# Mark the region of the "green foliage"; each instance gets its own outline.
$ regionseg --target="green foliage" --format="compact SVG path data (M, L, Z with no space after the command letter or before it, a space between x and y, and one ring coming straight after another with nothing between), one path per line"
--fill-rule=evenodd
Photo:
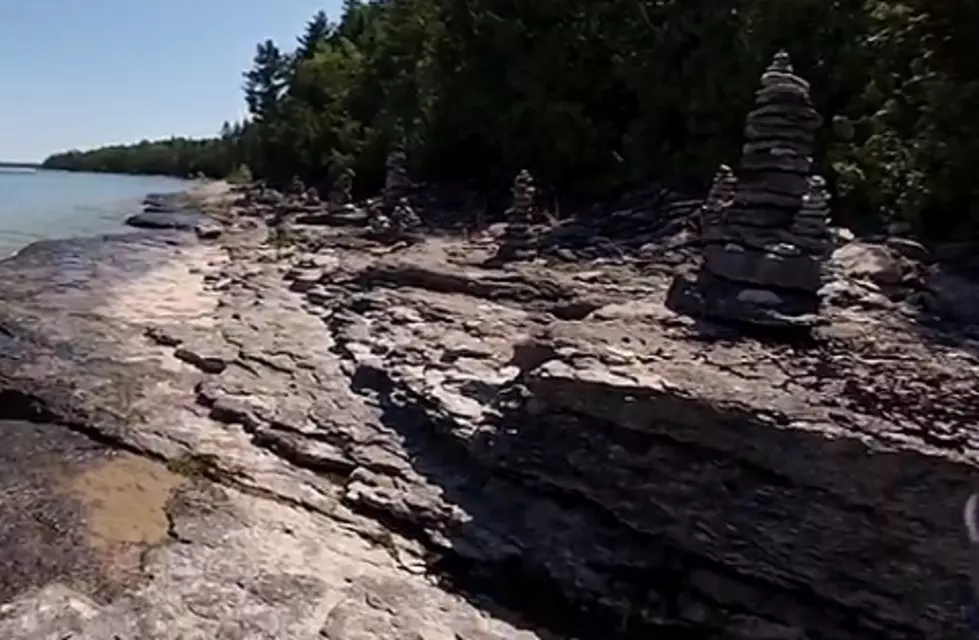
M52 156L48 167L224 176L246 164L255 176L283 185L296 175L309 184L326 184L346 168L356 169L359 191L373 191L382 181L384 157L397 129L405 132L414 173L425 179L488 178L504 186L522 167L565 193L602 195L644 180L708 176L719 163L737 161L744 116L751 107L760 74L777 48L787 48L799 73L811 81L815 103L826 120L816 161L837 192L840 220L855 225L874 225L893 220L907 221L929 237L979 237L979 182L971 176L979 158L979 72L972 61L979 50L979 5L973 0L926 3L922 0L539 0L347 0L335 23L320 11L307 24L294 52L284 52L271 40L258 44L252 66L244 75L244 95L249 113L248 124L226 125L212 141L171 140Z
M253 173L247 164L240 164L227 177L228 182L238 185L246 185L254 181Z
M139 174L158 174L192 178L200 174L211 177L225 177L235 165L234 147L219 138L200 140L181 138L173 138L158 141L145 141L132 145L116 145L88 151L73 150L49 156L42 164L43 168L82 171Z

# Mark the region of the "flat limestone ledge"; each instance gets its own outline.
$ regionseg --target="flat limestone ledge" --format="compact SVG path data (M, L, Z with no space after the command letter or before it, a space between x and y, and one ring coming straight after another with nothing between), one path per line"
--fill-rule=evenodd
M552 430L551 436L533 435L544 461L524 471L545 484L576 491L611 510L628 527L674 538L687 550L791 594L818 607L824 606L867 621L868 628L892 629L895 638L920 631L931 637L949 632L960 624L957 589L968 560L960 529L960 509L974 482L974 453L938 448L906 434L906 427L879 418L822 406L820 395L774 379L751 379L711 364L690 359L631 361L620 354L610 357L594 349L565 349L525 375L536 430ZM600 434L570 432L598 429ZM596 441L605 449L595 454Z
M539 636L490 617L461 598L447 593L420 576L403 572L388 552L325 518L261 498L204 484L183 489L169 504L174 539L146 553L142 559L147 578L140 587L108 603L98 603L62 585L52 584L0 606L0 637L33 640L68 638L75 640L164 640L198 638L298 639L423 638L462 637L476 640L533 639Z

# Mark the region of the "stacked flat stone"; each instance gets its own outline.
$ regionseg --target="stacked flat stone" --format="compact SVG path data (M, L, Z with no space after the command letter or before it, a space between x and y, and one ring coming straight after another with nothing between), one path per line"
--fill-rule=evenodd
M802 204L802 197L807 191L815 135L823 121L813 107L809 95L809 83L794 74L788 54L783 51L777 54L761 80L762 86L756 95L755 109L749 113L744 132L745 140L735 196L729 215L731 225L761 228L788 228Z
M505 214L507 221L501 249L501 253L509 257L520 259L530 257L533 252L534 235L532 231L536 193L536 189L532 175L527 170L523 170L516 176L512 189L512 204Z
M355 172L351 169L345 169L332 186L328 198L329 205L331 212L342 212L347 210L351 206L353 197L352 195Z
M807 192L804 196L802 206L795 218L791 230L797 243L806 250L827 258L833 249L833 237L829 227L830 209L830 195L826 187L826 181L822 176L814 175L809 179Z
M737 184L737 179L732 168L726 164L722 164L715 175L706 199L701 207L699 224L702 231L720 226L724 222L726 209L732 204Z
M745 141L732 202L725 210L723 223L705 234L704 262L695 282L680 276L669 293L668 304L680 312L716 319L769 327L807 328L818 322L819 291L822 281L823 246L798 231L809 229L810 213L800 216L805 197L813 191L809 176L815 135L822 123L809 98L809 83L794 74L788 55L780 51L763 75L754 108L748 116L744 132ZM818 206L820 195L816 194L810 206Z
M368 226L372 234L379 236L386 236L391 233L393 226L391 218L385 211L384 202L380 199L374 199L369 204L367 210L367 220Z
M393 229L398 236L402 235L416 229L422 225L422 220L414 211L406 198L401 198L395 205L390 215L391 224Z
M320 204L320 200L318 191L313 187L309 187L305 192L305 199L306 203L312 205L316 205Z

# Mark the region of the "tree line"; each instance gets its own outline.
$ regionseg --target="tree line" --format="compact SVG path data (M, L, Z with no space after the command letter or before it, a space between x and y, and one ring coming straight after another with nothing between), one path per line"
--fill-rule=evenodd
M247 121L225 124L220 134L209 140L176 139L54 155L44 165L72 169L223 176L236 172L283 185L295 175L308 184L326 186L344 169L355 169L358 191L369 192L381 183L386 152L397 138L405 142L415 176L432 181L476 179L501 186L524 167L560 193L597 198L648 180L708 179L721 162L737 163L744 117L752 105L760 75L778 48L789 51L797 71L811 82L814 102L827 121L820 137L817 164L836 192L839 221L856 226L906 220L925 236L960 239L979 236L979 181L972 176L979 161L979 80L979 2L972 0L675 0L346 0L337 20L316 13L292 48L268 40L258 44L252 66L243 74Z

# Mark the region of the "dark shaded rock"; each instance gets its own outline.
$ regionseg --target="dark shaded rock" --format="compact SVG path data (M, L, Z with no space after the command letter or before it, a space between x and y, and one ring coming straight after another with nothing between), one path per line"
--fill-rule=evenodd
M193 231L198 225L211 224L206 216L197 212L147 212L130 216L124 221L127 226L148 229L169 229L185 231Z
M223 226L216 222L208 221L206 222L201 222L195 225L194 230L198 238L205 240L214 240L221 236L223 232Z
M886 239L885 245L891 249L910 259L926 263L932 261L932 256L929 250L919 242L909 238L905 238L897 236L891 236Z
M948 272L940 268L935 270L926 277L925 286L928 294L924 299L925 305L927 309L945 319L957 322L972 324L979 324L979 283L958 274Z
M368 221L368 216L367 211L354 205L347 205L334 210L319 211L315 213L300 215L295 220L296 224L322 226L364 226Z
M145 335L156 344L169 347L175 347L181 344L186 339L171 328L167 327L156 327L150 326L145 331Z

